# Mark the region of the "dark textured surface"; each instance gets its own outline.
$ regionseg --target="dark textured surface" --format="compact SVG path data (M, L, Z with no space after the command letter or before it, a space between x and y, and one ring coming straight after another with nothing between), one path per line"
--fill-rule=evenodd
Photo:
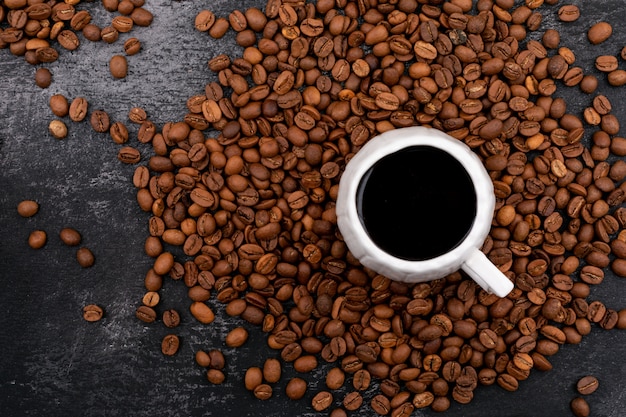
M87 123L68 123L70 135L60 142L49 135L46 127L53 117L46 103L52 94L87 97L91 110L104 109L113 119L127 122L126 115L131 106L143 106L157 126L183 118L187 97L202 92L206 83L216 78L206 67L207 60L218 53L237 51L232 32L218 42L192 29L196 12L206 7L225 17L234 7L264 6L264 2L223 0L207 2L148 0L146 7L156 15L152 27L135 29L112 45L83 41L77 52L62 51L59 61L46 66L54 73L51 87L43 91L34 85L34 67L0 49L0 343L0 416L105 416L190 415L285 416L313 414L309 400L323 384L323 372L303 376L310 384L305 401L291 402L284 395L286 376L276 385L271 401L257 401L242 387L243 370L278 354L266 348L265 336L259 330L237 319L227 319L220 306L211 301L218 319L208 327L197 324L190 315L184 285L166 280L159 309L176 308L182 313L183 324L176 330L183 343L178 354L171 358L160 354L160 340L168 331L162 324L144 325L133 316L144 292L143 277L152 262L143 252L148 216L137 207L131 180L133 169L116 161L118 147L107 135L94 133ZM473 402L467 406L452 405L448 416L567 416L578 378L589 373L598 376L601 388L588 398L594 416L619 417L626 414L626 331L604 331L596 327L581 345L566 346L552 359L555 369L549 373L533 372L516 393L508 393L497 387L478 388ZM617 54L626 43L626 33L620 31L626 16L623 0L579 1L584 16L576 23L564 25L555 21L557 7L541 7L545 20L535 37L550 26L563 29L562 44L573 49L585 71L604 77L592 68L595 55ZM226 384L212 387L192 359L195 350L221 348L227 359ZM145 45L141 53L129 58L129 77L113 81L106 67L111 56L122 52L123 39L136 35ZM62 227L74 227L82 233L84 245L92 249L97 259L93 268L81 269L75 261L75 249L64 246L57 236ZM590 296L617 310L626 307L626 279L609 276ZM610 41L591 47L584 36L589 25L601 20L610 21L616 29ZM224 347L224 335L235 325L245 325L252 333L246 345L236 350ZM577 90L560 87L556 94L567 98L570 111L579 115L592 99ZM625 124L624 90L603 85L600 91L612 99L617 116ZM105 307L105 319L94 324L83 321L80 308L91 302ZM39 213L31 219L20 218L14 208L22 199L35 199L42 205ZM48 231L48 244L37 252L26 245L29 231L40 228ZM105 26L113 16L97 2L86 4L98 25ZM373 415L371 409L364 405L358 415ZM346 392L342 390L334 397L338 406ZM432 411L415 411L413 416L433 415ZM366 403L377 390L373 387L365 395ZM128 122L135 145L136 127ZM286 366L287 377L294 373Z

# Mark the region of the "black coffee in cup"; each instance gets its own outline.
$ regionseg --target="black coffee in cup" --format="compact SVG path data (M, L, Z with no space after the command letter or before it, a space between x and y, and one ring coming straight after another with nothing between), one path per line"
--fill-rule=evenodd
M363 175L357 190L357 211L361 222L368 235L378 247L393 256L411 261L420 261L430 259L446 253L453 249L463 241L473 224L476 214L477 198L472 180L460 162L445 151L431 146L411 146L390 154L380 159Z

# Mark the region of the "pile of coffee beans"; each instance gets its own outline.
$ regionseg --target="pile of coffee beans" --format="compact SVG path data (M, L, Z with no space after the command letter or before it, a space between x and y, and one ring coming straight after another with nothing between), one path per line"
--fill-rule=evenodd
M268 399L281 374L281 361L306 376L321 361L334 365L312 400L312 409L339 416L364 404L362 393L375 380L380 392L368 404L379 415L408 416L415 408L449 409L451 402L470 403L478 386L496 384L508 391L515 391L533 370L551 370L550 358L565 344L578 344L595 324L605 329L626 328L626 314L589 297L592 287L601 284L609 266L617 276L626 276L626 182L626 143L608 97L595 93L598 79L577 67L574 52L561 44L559 32L546 30L540 42L528 34L541 29L541 8L557 2L545 0L483 0L419 1L268 0L265 9L234 10L226 19L204 9L195 17L194 28L218 39L232 29L244 53L240 56L218 55L207 63L218 79L187 101L188 114L181 121L167 123L159 131L140 107L130 110L129 120L140 124L139 142L153 144L147 166L138 166L133 177L139 207L151 214L145 252L156 260L144 279L147 292L136 316L145 322L155 322L160 290L167 276L188 286L191 313L199 322L209 324L216 317L206 302L212 296L225 305L226 313L263 329L270 347L280 352L280 359L247 370L243 383L259 399ZM432 126L468 144L483 161L493 181L497 201L492 230L482 249L493 263L515 283L515 289L504 299L485 292L459 271L434 282L411 285L393 281L361 266L348 250L337 229L335 207L339 179L347 162L370 138L385 131L413 125ZM556 91L577 86L590 102L582 119L571 112ZM622 84L615 57L601 56L596 63L618 86ZM605 22L588 29L589 42L597 45L611 36L611 26ZM308 387L304 377L289 382L287 397L301 399ZM229 347L245 343L248 332L238 327L226 337ZM566 4L557 11L562 22L575 21L581 11ZM137 150L128 146L121 160L133 164L141 159ZM355 389L337 400L333 394L350 380ZM162 352L174 354L178 346L168 334ZM180 246L184 255L177 259L164 245ZM210 363L202 351L195 358L202 367ZM210 368L207 375L213 384L223 381Z
M0 49L8 48L13 55L21 56L32 65L46 64L56 61L59 57L59 47L68 51L75 51L80 45L79 32L87 40L95 42L102 41L109 43L117 41L121 33L130 32L134 26L147 27L153 22L153 14L144 7L145 0L102 0L103 7L108 11L116 14L108 26L101 28L92 22L92 17L89 11L80 9L81 0L68 0L64 1L50 0L5 0L0 5ZM42 88L48 88L52 81L52 74L48 68L40 67L35 72L35 83ZM125 56L115 56L111 63L111 73L116 78L122 78L126 75ZM141 48L141 42L135 37L125 40L124 49L127 55L135 55Z

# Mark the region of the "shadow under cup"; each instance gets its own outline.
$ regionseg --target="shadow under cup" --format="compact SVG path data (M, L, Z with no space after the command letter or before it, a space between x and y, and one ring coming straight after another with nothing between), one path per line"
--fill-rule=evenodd
M410 146L386 155L370 167L360 180L356 196L357 213L362 226L374 244L392 256L410 261L421 261L434 258L451 251L463 241L472 227L476 217L477 199L473 182L466 170L460 162L446 151L432 146Z

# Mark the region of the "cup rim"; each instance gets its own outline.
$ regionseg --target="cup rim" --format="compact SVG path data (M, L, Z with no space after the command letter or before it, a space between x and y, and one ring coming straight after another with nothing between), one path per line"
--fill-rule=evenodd
M459 269L471 251L481 247L490 230L495 204L495 198L492 181L478 156L462 142L436 129L418 126L391 130L373 138L360 149L348 163L340 181L336 208L338 225L346 243L353 254L364 265L391 278L407 281L428 280L442 277ZM464 239L455 247L449 251L436 257L423 260L408 260L390 255L373 242L361 222L357 212L356 197L361 180L370 167L383 157L406 148L415 146L429 146L442 150L456 159L464 168L473 184L476 197L476 216Z

